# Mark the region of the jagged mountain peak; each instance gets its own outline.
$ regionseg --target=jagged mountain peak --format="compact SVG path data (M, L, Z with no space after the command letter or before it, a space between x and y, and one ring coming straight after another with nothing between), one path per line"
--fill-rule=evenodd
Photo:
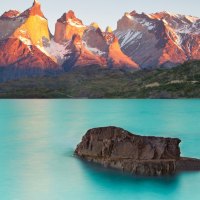
M162 21L166 27L170 28L172 31L181 34L198 34L200 33L199 29L198 22L200 19L200 18L189 15L176 14L164 11L163 12L159 12L149 15L154 19Z
M135 10L134 10L129 13L131 16L138 15L137 11Z
M121 46L124 53L129 56L138 62L142 68L160 66L160 65L168 67L168 66L172 67L189 59L200 59L199 46L199 40L200 34L199 27L199 18L186 15L176 14L171 13L167 12L160 12L151 14L147 14L143 13L140 14L135 11L125 14L118 22L117 30L115 32L116 36L119 37L119 41Z
M109 26L107 26L105 32L110 33L114 32L113 31L111 27Z
M21 15L24 16L28 17L29 16L33 16L37 15L41 17L46 19L41 9L41 4L36 0L34 0L33 5L32 3L32 7L31 7L22 13Z
M0 64L9 65L14 61L23 58L23 51L27 51L27 56L37 60L37 65L44 67L45 63L62 66L64 62L68 67L85 66L92 64L96 64L101 66L138 69L139 67L146 68L160 66L172 66L190 59L200 59L200 55L199 51L200 41L200 18L166 12L160 12L152 14L139 13L135 11L125 13L123 17L118 22L118 26L117 30L113 32L111 27L108 26L105 30L101 29L98 24L94 22L88 26L84 25L81 19L77 18L74 11L70 10L62 15L57 21L56 25L54 38L51 38L47 20L44 16L41 10L41 4L36 0L34 0L32 7L21 13L17 11L13 10L4 13L0 18L0 40L5 42L6 45L1 46L2 60L0 58ZM14 56L5 54L3 47L6 47L10 55L14 47L17 53L15 57ZM45 62L39 60L39 56L33 56L34 52L42 56ZM26 66L28 61L23 65ZM15 45L11 43L15 42Z
M43 46L43 41L45 40L49 40L50 38L50 34L48 26L48 22L42 13L40 4L38 1L34 1L32 7L28 9L21 13L19 11L11 10L7 12L4 13L0 19L0 26L1 24L0 33L0 39L6 39L10 37L19 39L27 45L33 44L36 45Z
M125 12L123 17L125 18L132 19L132 15L128 12Z
M96 29L100 29L100 27L98 23L94 22L93 21L90 25L90 27Z
M158 18L157 16L156 18L154 14L147 14L143 12L142 13L138 13L138 12L134 10L131 12L125 12L124 17L128 18L132 21L135 19L139 18L140 19L145 19L152 20Z
M69 10L66 14L66 18L68 19L69 17L71 19L76 18L75 14L73 10Z
M102 32L98 27L97 29L93 28L94 29L89 28L83 35L83 40L86 47L86 48L94 54L103 58L106 59L107 65L107 66L115 68L126 68L137 69L138 65L127 56L122 53L118 40L115 36L113 32Z
M36 5L41 5L39 1L38 0L34 0L33 5L33 6Z
M141 32L142 27L145 28L145 27L150 30L155 29L156 25L160 27L161 29L161 26L165 26L167 30L169 28L170 28L183 33L187 32L194 33L199 33L199 22L200 18L189 15L176 14L164 11L150 14L142 13L138 13L135 11L131 11L133 12L126 12L122 18L118 21L118 27L117 29L125 30L134 29L140 29Z
M82 20L78 19L75 14L74 11L70 10L69 11L63 14L57 21L61 23L68 24L72 26L83 26L83 24Z
M198 17L193 16L189 15L178 14L171 12L163 11L161 12L154 13L148 14L144 13L140 14L135 14L136 18L145 19L151 21L157 22L160 20L165 25L171 26L172 29L190 29L191 27L195 28L195 23L198 23L198 20L200 20L200 18ZM191 33L191 30L190 31Z
M197 17L190 15L177 14L172 12L164 11L153 13L150 14L142 12L143 13L138 13L138 12L134 10L130 12L125 12L123 16L133 20L135 18L133 17L140 18L141 18L158 19L156 20L160 19L161 20L165 19L174 18L185 20L188 20L188 22L194 23L200 18L198 17Z
M125 12L124 15L124 17L128 17L127 18L131 19L135 16L139 14L136 12L138 11L134 10L130 12Z
M83 23L82 20L78 19L75 15L75 13L71 10L62 15L61 18L58 19L56 24L55 31L54 40L58 43L64 43L67 41L71 40L74 34L79 34L81 37L84 31L85 31L86 27Z
M199 18L194 16L188 15L178 14L170 12L164 11L161 12L153 13L148 16L151 16L153 18L163 20L171 20L169 19L174 20L174 19L177 20L182 20L183 23L195 23L198 19L199 21Z
M4 60L4 63L2 58L0 58L0 66L2 62L3 64L18 66L19 62L22 66L33 66L34 65L38 67L40 66L43 68L45 64L43 63L47 63L47 69L49 62L49 66L53 63L57 65L51 58L51 56L47 54L44 49L45 44L47 44L50 40L50 34L48 24L48 22L42 13L40 4L38 1L34 1L31 7L20 14L18 11L12 11L12 10L8 12L3 15L4 19L0 18L0 40L4 41L6 45L5 46L5 51L9 53L13 50L15 51L14 55L8 55L9 59ZM30 62L34 60L33 65L26 60L26 62L21 62L25 56L32 58L32 60L30 58ZM36 51L38 55L41 55L41 59L36 55ZM16 42L12 44L12 41ZM4 51L3 53L6 55ZM12 63L16 62L16 64Z
M11 10L4 12L2 16L0 18L14 18L20 15L20 12L16 10Z

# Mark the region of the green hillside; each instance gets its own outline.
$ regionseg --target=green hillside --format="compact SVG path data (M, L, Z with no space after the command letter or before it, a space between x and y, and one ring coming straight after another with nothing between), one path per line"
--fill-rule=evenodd
M16 81L12 81L0 84L0 98L200 98L200 61L193 61L191 62L187 62L175 68L169 69L146 70L134 72L130 72L119 70L101 69L93 67L70 72L54 77L27 78Z

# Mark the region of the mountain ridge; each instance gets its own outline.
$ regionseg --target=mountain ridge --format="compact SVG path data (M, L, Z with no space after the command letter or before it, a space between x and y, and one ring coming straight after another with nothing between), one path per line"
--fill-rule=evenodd
M123 52L130 57L134 58L139 65L143 68L147 68L157 66L163 66L168 67L182 63L188 60L195 60L200 59L200 52L199 48L200 44L199 18L190 16L176 14L172 14L167 12L162 12L151 14L144 14L146 13L139 14L135 11L129 13L125 13L123 17L118 21L118 25L115 31L116 35L119 39ZM133 49L137 49L137 51L133 51Z
M200 60L200 19L195 17L164 12L149 14L142 13L140 14L135 11L125 14L118 22L117 30L113 30L108 26L104 32L96 22L86 26L81 19L77 18L74 12L70 10L62 15L56 22L54 36L50 32L48 22L41 9L41 4L36 0L34 0L33 5L23 12L12 10L3 13L0 19L0 66L11 72L11 68L17 70L21 77L28 75L33 77L37 70L36 76L42 70L56 72L62 72L93 65L105 68L117 68L132 70L137 70L147 68L154 68L161 67L170 68L189 60ZM12 75L10 79L16 78Z

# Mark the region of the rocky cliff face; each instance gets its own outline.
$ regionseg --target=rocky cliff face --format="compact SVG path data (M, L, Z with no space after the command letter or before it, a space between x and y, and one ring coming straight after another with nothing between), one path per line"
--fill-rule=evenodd
M72 39L71 40L68 44L66 48L68 51L69 52L65 55L66 57L66 59L64 63L63 62L63 67L65 71L69 71L73 69L84 67L92 66L93 65L101 67L106 67L106 61L104 58L94 54L85 47L81 38L80 35L73 35Z
M38 48L42 47L43 46L45 42L50 40L50 34L48 26L48 22L46 18L44 16L41 10L40 5L37 1L34 1L33 6L22 13L20 13L12 10L8 12L5 12L0 18L0 40L2 40L7 39L11 37L18 38L26 44L28 45L30 43L33 45L38 46Z
M46 54L39 50L36 46L32 45L27 46L27 45L23 43L20 39L16 38L8 38L8 39L1 41L0 42L0 51L1 65L4 66L8 65L10 66L21 67L34 68L34 67L43 69L47 68L47 66L50 68L56 68L57 66L52 60L52 59L46 56Z
M12 10L4 13L0 18L0 66L4 67L4 71L8 70L11 74L12 72L11 68L15 69L10 77L15 78L19 77L14 75L18 68L18 72L22 77L28 74L32 76L36 73L34 69L38 69L40 71L50 69L57 71L59 67L55 61L44 49L45 45L50 41L50 34L47 21L42 12L40 8L40 4L35 0L32 7L22 13Z
M1 73L1 79L2 81L6 81L15 79L19 79L25 77L43 76L46 75L55 75L61 72L62 71L52 59L47 56L46 55L46 54L39 50L36 46L32 45L27 46L27 45L17 38L8 38L8 39L1 41L0 42L0 59L1 67L0 65Z
M183 62L187 60L199 59L200 57L199 45L200 39L200 34L198 26L199 22L198 18L189 16L181 15L177 15L165 12L158 13L152 14L144 14L146 13L139 14L134 11L133 12L125 14L118 22L117 30L114 32L119 39L120 44L124 53L133 59L143 68L151 68L161 66L167 67L171 67Z
M64 68L69 68L73 69L74 68L87 66L92 65L97 65L103 67L122 68L127 67L125 68L138 69L139 66L127 56L122 52L120 46L116 37L112 32L111 28L108 28L104 33L99 27L97 23L93 23L89 26L85 26L80 19L76 17L73 11L69 11L68 13L63 14L63 16L57 21L55 31L55 36L54 40L59 43L65 45L68 52L64 64ZM76 42L74 44L74 38L76 38Z
M114 68L120 68L135 69L139 69L139 67L137 63L132 60L121 51L121 47L120 46L117 38L115 36L114 38L110 45L109 44L108 58L109 66L112 66Z
M171 67L188 60L196 60L200 59L200 19L191 16L179 15L164 12L152 14L139 14L134 11L130 13L126 13L118 22L117 30L113 32L111 28L107 27L105 31L101 30L97 23L93 23L87 27L81 20L76 17L74 12L70 10L69 12L63 14L57 21L55 28L55 34L53 37L49 31L48 22L43 13L39 2L34 0L33 6L21 13L15 10L11 10L3 14L0 18L0 66L10 71L6 74L12 73L11 66L17 71L17 68L23 68L32 75L33 68L40 68L39 71L51 69L58 71L68 70L91 66L99 66L103 67L136 70L143 68L166 67ZM10 53L14 51L14 54Z
M64 13L61 18L58 19L55 28L55 34L54 38L55 42L60 43L66 42L72 39L73 35L80 35L78 36L82 37L83 33L87 26L83 25L82 21L75 16L74 12L70 10L68 13Z
M70 70L76 68L86 67L91 65L103 67L110 67L138 69L138 65L121 51L118 41L112 32L111 28L107 28L106 32L102 32L98 25L85 26L82 21L75 16L74 12L70 10L69 12L63 14L57 21L55 28L55 34L52 38L49 31L48 22L41 10L41 6L38 1L34 1L33 6L21 13L17 11L13 10L4 13L0 18L0 66L9 71L6 76L8 80L10 71L11 73L11 67L15 69L16 72L19 67L19 74L21 73L22 77L29 74L34 75L35 71L33 68L37 68L40 72L43 70L52 69L56 71ZM14 71L10 77L15 78L19 78ZM22 74L21 68L24 69Z
M137 69L139 68L138 64L137 64L122 52L117 38L116 37L113 33L111 29L109 28L104 32L100 29L98 25L92 25L84 32L83 36L83 40L86 47L88 49L96 55L100 56L106 59L107 64L105 64L109 67L114 68L122 68Z
M131 134L131 133L120 128L114 127L105 127L103 128L98 128L89 130L83 138L81 143L77 147L75 151L76 155L89 161L99 163L107 167L115 168L129 172L134 174L143 175L148 175L155 176L171 174L175 173L177 170L182 169L180 170L186 169L184 165L185 165L186 161L191 163L191 159L182 159L180 156L180 150L179 146L180 140L175 138L148 137ZM198 160L196 167L200 168L200 161Z

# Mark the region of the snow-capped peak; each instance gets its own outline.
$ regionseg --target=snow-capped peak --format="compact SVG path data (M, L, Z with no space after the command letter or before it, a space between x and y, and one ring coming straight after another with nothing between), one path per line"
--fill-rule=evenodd
M165 63L171 65L168 63L180 63L185 61L188 59L199 59L200 57L199 48L200 20L199 18L188 15L177 14L169 12L159 12L151 14L144 14L146 13L139 14L135 12L130 13L126 13L118 22L116 31L114 31L115 35L119 38L120 45L124 53L136 60L142 67L151 67Z

